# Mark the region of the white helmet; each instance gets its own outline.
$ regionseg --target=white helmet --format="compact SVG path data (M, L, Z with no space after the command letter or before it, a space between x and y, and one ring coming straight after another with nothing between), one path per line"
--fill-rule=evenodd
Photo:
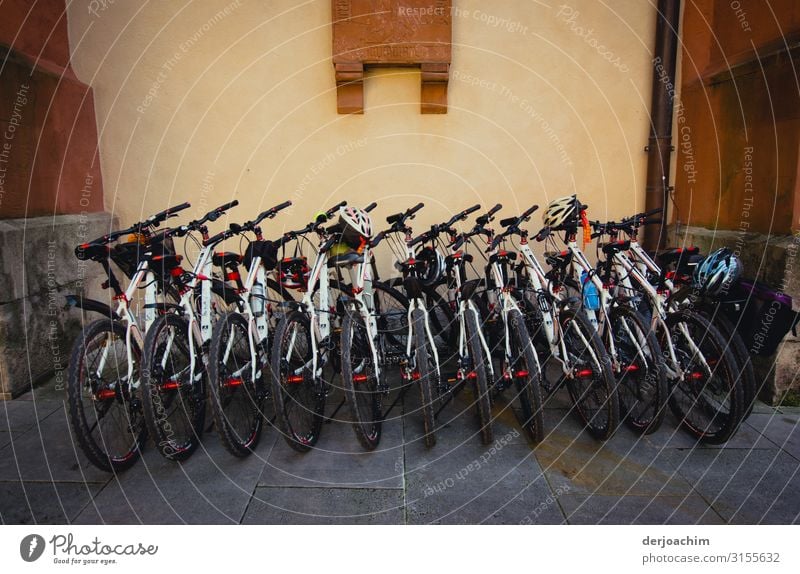
M372 238L373 229L370 215L365 211L356 207L348 206L344 206L339 209L339 224L342 229L342 239L349 245L354 248L358 247L361 239L368 240Z
M557 199L549 203L546 209L543 213L542 218L545 226L550 227L556 227L573 220L577 218L578 214L577 208L579 204L575 195L569 196Z

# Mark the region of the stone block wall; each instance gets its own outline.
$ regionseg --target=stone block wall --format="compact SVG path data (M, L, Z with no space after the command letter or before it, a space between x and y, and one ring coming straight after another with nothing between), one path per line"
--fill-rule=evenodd
M729 247L737 253L743 262L745 277L757 279L792 297L794 311L800 310L800 236L769 236L756 233L744 233L737 231L715 230L699 227L671 226L668 236L670 245L681 246L698 245L704 255L720 247ZM776 353L769 357L754 357L753 361L758 381L762 384L761 399L776 405L789 390L800 390L800 338L795 338L790 331L784 338Z
M79 311L66 309L65 296L75 292L102 299L100 285L104 278L100 266L91 262L80 262L75 258L74 249L81 242L93 239L109 232L115 222L109 213L86 213L77 215L0 220L0 365L0 400L9 400L30 389L33 383L54 375L55 384L61 386L66 383L66 369L72 343L82 327L83 320Z

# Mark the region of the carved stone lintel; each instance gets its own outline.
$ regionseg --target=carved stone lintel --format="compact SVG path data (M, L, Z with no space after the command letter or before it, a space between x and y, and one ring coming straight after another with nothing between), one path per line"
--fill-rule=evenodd
M337 109L339 114L363 114L364 103L363 92L364 67L362 63L355 62L351 63L335 63L335 71L337 90Z
M333 27L333 61L335 68L339 114L361 114L364 108L363 87L365 67L419 66L421 70L421 114L442 114L447 112L447 89L451 57L452 25L452 0L332 0Z

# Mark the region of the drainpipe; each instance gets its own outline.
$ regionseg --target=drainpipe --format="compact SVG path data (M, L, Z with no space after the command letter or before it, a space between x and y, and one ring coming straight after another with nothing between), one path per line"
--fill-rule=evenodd
M661 207L661 224L646 226L643 245L647 249L653 251L663 247L666 241L667 206L670 189L669 180L672 147L672 131L675 90L675 74L679 41L678 35L680 11L680 0L658 0L658 8L654 49L651 112L651 131L648 146L644 149L648 154L645 205L646 212Z

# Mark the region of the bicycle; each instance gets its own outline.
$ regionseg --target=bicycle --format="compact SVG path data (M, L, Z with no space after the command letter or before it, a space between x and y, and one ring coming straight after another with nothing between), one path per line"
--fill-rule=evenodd
M78 246L75 251L78 260L97 262L102 265L108 278L102 286L111 289L117 305L116 310L99 301L73 296L67 296L68 304L86 311L99 313L103 317L86 325L73 346L70 357L67 387L69 421L78 445L93 465L105 471L120 472L132 466L138 458L147 435L140 395L140 366L143 335L154 322L157 310L171 306L165 298L176 298L170 287L171 277L167 269L152 265L156 256L167 257L168 253L162 241L153 241L153 231L163 222L191 206L187 202L158 213L126 229L113 232ZM145 289L143 318L138 318L131 307L138 290L143 284ZM111 266L111 261L118 265L131 280L124 291ZM110 246L124 236L133 236L133 241Z
M226 313L214 324L209 352L209 382L212 410L215 426L226 449L235 456L243 457L252 453L259 441L263 427L265 402L269 397L271 385L267 380L270 348L270 319L273 315L271 304L280 302L269 300L265 294L271 280L267 278L267 273L275 269L277 262L276 254L281 245L290 240L291 235L285 235L277 242L264 241L260 225L263 220L275 218L278 213L292 205L292 201L287 201L261 213L254 219L241 225L231 224L230 229L211 239L211 243L249 232L255 234L255 241L250 243L244 257L248 270L244 282L237 276L242 303L240 310Z
M620 253L625 252L627 257L618 257L619 267L616 279L617 296L631 306L642 308L646 315L650 315L651 328L656 332L663 354L667 378L670 386L669 407L685 428L700 440L713 444L725 443L736 431L741 421L744 399L742 384L737 374L738 365L729 346L711 322L688 306L671 297L675 287L664 269L648 255L638 242L638 230L642 225L656 222L646 219L661 210L656 210L627 218L618 223L612 222L606 224L607 231L624 232L629 236L629 241L617 242ZM665 266L680 257L683 252L674 251L663 254L658 258Z
M315 445L319 438L329 383L323 379L323 370L330 362L337 370L336 339L332 322L336 317L336 309L330 306L330 284L327 270L329 257L328 252L337 241L323 226L347 202L341 202L325 212L318 214L314 221L302 230L289 233L290 238L313 232L319 237L319 248L313 265L305 279L305 292L301 301L287 301L280 306L285 312L277 324L271 353L270 366L276 425L289 446L299 452L306 452ZM313 300L316 293L318 301Z
M524 215L517 218L509 218L501 221L505 238L519 237L518 252L523 256L517 267L516 287L523 305L532 341L542 368L541 384L544 391L543 402L547 402L562 386L566 387L576 411L589 433L597 439L606 440L613 435L619 425L619 402L611 360L601 339L585 314L566 293L567 266L571 263L568 251L546 254L546 261L551 268L547 273L530 248L528 231L520 226L531 218ZM548 376L547 365L551 359L558 364L560 373L552 379ZM534 238L543 242L555 229L545 226Z
M190 273L180 268L180 258L170 263L170 270L181 293L180 301L174 312L166 313L156 319L145 337L142 364L142 400L147 426L159 452L167 459L178 461L187 459L198 448L205 421L207 374L207 351L211 339L213 318L212 293L222 298L226 303L240 305L240 299L233 289L228 289L221 281L215 282L212 277L215 264L225 270L230 266L238 267L238 261L223 254L214 254L214 248L222 239L219 235L209 239L207 223L215 221L239 202L235 200L208 212L201 218L165 232L165 237L183 237L192 232L199 232L203 239L203 247Z
M467 279L467 266L473 262L473 256L459 249L469 241L469 233L460 234L451 226L458 221L464 221L472 213L480 209L478 204L453 216L447 223L432 226L431 230L420 235L408 243L409 248L428 241L435 244L441 234L446 233L450 240L447 248L452 251L444 257L446 284L455 308L456 370L440 380L436 399L442 404L433 415L438 416L447 405L467 384L471 385L481 441L485 444L491 444L493 436L489 382L495 378L488 345L481 328L481 315L476 300L476 292L481 279Z
M378 393L386 397L390 390L386 384L380 384L373 395L367 396L367 405L358 404L359 391L351 392L351 409L355 418L354 427L361 444L368 450L373 450L379 443L358 429L374 427L378 420L384 420L413 384L419 386L424 429L424 439L426 446L431 447L435 444L433 401L432 386L437 385L440 378L438 353L434 342L421 281L425 268L425 262L416 260L414 250L410 245L412 238L412 228L406 224L425 205L420 203L406 211L386 217L390 228L377 234L371 242L370 256L374 262L372 250L386 238L396 234L403 234L406 248L406 258L398 264L403 274L403 283L408 299L404 312L406 316L404 337L399 327L388 333L381 331L380 325L383 315L377 309L378 329L382 339L398 339L396 347L402 349L399 361L403 383L395 401L382 413Z
M486 234L488 261L486 269L488 323L499 321L502 331L489 339L492 351L490 357L499 354L500 362L499 375L489 387L493 395L502 395L513 383L516 387L516 395L522 415L522 424L535 444L544 439L544 425L541 389L541 366L530 336L516 293L516 284L508 271L517 257L517 253L505 250L505 243L511 233L507 230L498 234L485 226L493 220L493 212L500 208L499 203L495 209L478 218L473 234ZM501 220L501 225L506 224L512 228L526 220L539 206L533 206L519 217Z
M579 293L583 311L599 335L607 350L617 384L617 395L620 402L620 416L634 432L650 434L659 429L664 417L668 393L668 386L660 346L651 325L640 313L611 294L613 273L625 264L624 245L613 241L600 248L606 260L599 260L596 266L591 265L577 241L579 223L585 219L587 206L582 204L575 195L571 197L573 215L558 228L564 231L568 265L571 272L566 281L567 285ZM604 231L590 235L591 240L603 236Z

